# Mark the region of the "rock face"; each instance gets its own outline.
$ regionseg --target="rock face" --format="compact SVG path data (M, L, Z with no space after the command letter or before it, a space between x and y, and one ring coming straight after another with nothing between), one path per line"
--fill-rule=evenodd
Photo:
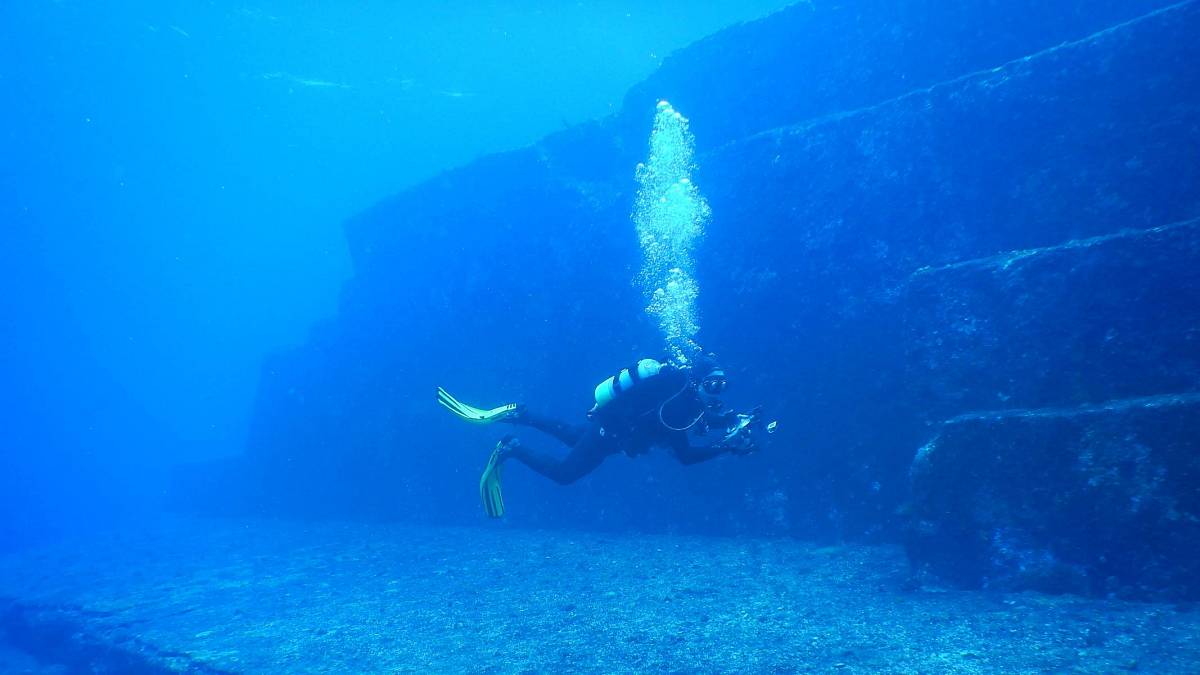
M664 96L691 117L701 159L697 180L714 216L699 260L703 342L720 351L732 376L734 404L765 402L783 422L775 447L747 460L688 468L614 460L567 492L514 469L505 479L511 519L527 525L796 534L805 537L905 539L916 566L965 583L1107 592L1193 594L1182 549L1195 516L1196 475L1185 459L1197 436L1187 423L1200 387L1200 161L1199 3L1119 2L903 3L864 0L848 3L808 2L706 39L671 58L657 75L632 90L620 115L549 137L530 148L483 159L400 194L346 223L355 269L336 318L316 328L306 345L266 365L248 451L235 467L189 472L196 481L217 485L245 481L243 510L462 522L477 517L472 483L494 435L462 429L433 406L434 384L481 404L519 399L569 417L587 410L591 387L621 365L660 348L631 280L640 260L630 216L634 164L641 159L655 101ZM1065 484L1073 515L1094 504L1095 545L1066 544L1079 524L1056 516L1035 527L1036 515ZM1040 573L1015 574L1025 558L1054 561ZM1141 495L1145 508L1118 512L1117 495ZM1098 476L1104 489L1078 486Z
M924 569L967 585L1001 589L1110 594L1137 599L1200 598L1200 458L1196 439L1200 437L1200 395L1131 399L1083 409L1018 411L976 414L947 421L940 435L919 451L912 468L914 518L907 547Z
M919 383L930 419L942 419L968 411L1002 408L1034 408L1084 404L1167 393L1196 391L1200 375L1200 325L1195 308L1200 286L1200 218L1157 227L1119 232L1038 249L1018 251L917 271L900 291L906 310L909 381Z
M1200 294L1200 218L1157 227L1123 232L921 270L909 279L903 293L909 327L907 364L927 415L940 416L973 409L950 419L913 462L907 545L920 572L931 571L970 586L1111 594L1132 598L1200 598L1200 395L1155 392L1195 392L1200 368L1200 325L1195 300Z

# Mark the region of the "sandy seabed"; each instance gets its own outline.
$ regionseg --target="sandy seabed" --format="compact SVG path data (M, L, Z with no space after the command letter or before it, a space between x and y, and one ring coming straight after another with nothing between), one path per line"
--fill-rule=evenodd
M1197 672L1200 668L1200 608L1021 593L1007 594L929 589L907 590L908 565L897 547L820 546L784 539L739 539L530 531L504 527L441 529L388 525L184 519L161 522L141 531L101 534L0 557L0 672L562 672L1116 672Z

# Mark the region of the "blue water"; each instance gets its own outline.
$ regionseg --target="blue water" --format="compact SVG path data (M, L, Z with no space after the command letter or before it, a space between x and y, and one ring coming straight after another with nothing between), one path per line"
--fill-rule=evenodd
M647 9L628 3L590 7L535 3L370 3L353 8L231 3L127 3L102 7L80 2L9 4L0 10L0 158L0 206L4 228L4 413L6 432L4 521L44 520L44 527L70 527L77 517L103 517L155 500L159 474L176 461L238 454L245 442L263 356L303 342L312 322L335 313L339 291L352 272L340 223L393 192L487 153L523 146L548 133L613 113L627 88L652 71L669 52L731 23L760 16L783 2L721 3L686 9L678 2Z
M714 2L281 4L16 2L0 7L0 424L0 669L22 671L773 671L1193 670L1200 585L1200 77L1200 1L980 2ZM479 502L479 473L502 435L560 458L569 448L529 428L465 425L435 404L435 386L483 408L514 402L570 423L585 423L597 383L646 357L687 365L712 350L729 378L726 404L780 423L754 452L685 466L668 452L609 457L582 479L561 487L512 460L504 468L505 517L489 520Z

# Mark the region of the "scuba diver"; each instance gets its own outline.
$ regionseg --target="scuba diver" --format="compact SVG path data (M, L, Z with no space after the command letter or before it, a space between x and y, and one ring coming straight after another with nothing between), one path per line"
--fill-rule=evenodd
M594 471L607 457L620 453L633 457L647 453L654 447L665 447L685 466L706 461L727 453L746 455L758 449L757 431L774 432L776 422L762 423L759 408L747 413L734 413L717 398L728 386L724 371L710 353L683 367L646 358L601 382L595 389L595 403L583 424L572 424L533 413L525 405L512 403L485 411L462 403L439 386L438 403L460 418L476 424L506 423L534 428L560 441L571 449L564 457L548 455L528 447L512 435L506 435L495 447L480 481L480 497L489 516L500 517L504 512L500 480L502 463L512 458L564 486ZM689 434L704 436L717 429L721 436L715 443L693 447Z

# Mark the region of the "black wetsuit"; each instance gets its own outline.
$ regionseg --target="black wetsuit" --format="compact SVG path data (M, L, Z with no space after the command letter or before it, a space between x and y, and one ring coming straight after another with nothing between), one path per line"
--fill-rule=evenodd
M535 451L519 442L505 456L517 459L535 471L563 485L571 483L593 471L610 455L624 453L633 456L646 453L654 446L666 447L682 464L696 464L726 453L727 448L716 446L693 447L689 442L688 428L705 422L699 418L711 407L702 402L684 372L666 367L662 373L644 379L595 412L586 424L571 424L539 415L526 410L506 421L534 428L552 436L571 448L568 454L560 458Z

